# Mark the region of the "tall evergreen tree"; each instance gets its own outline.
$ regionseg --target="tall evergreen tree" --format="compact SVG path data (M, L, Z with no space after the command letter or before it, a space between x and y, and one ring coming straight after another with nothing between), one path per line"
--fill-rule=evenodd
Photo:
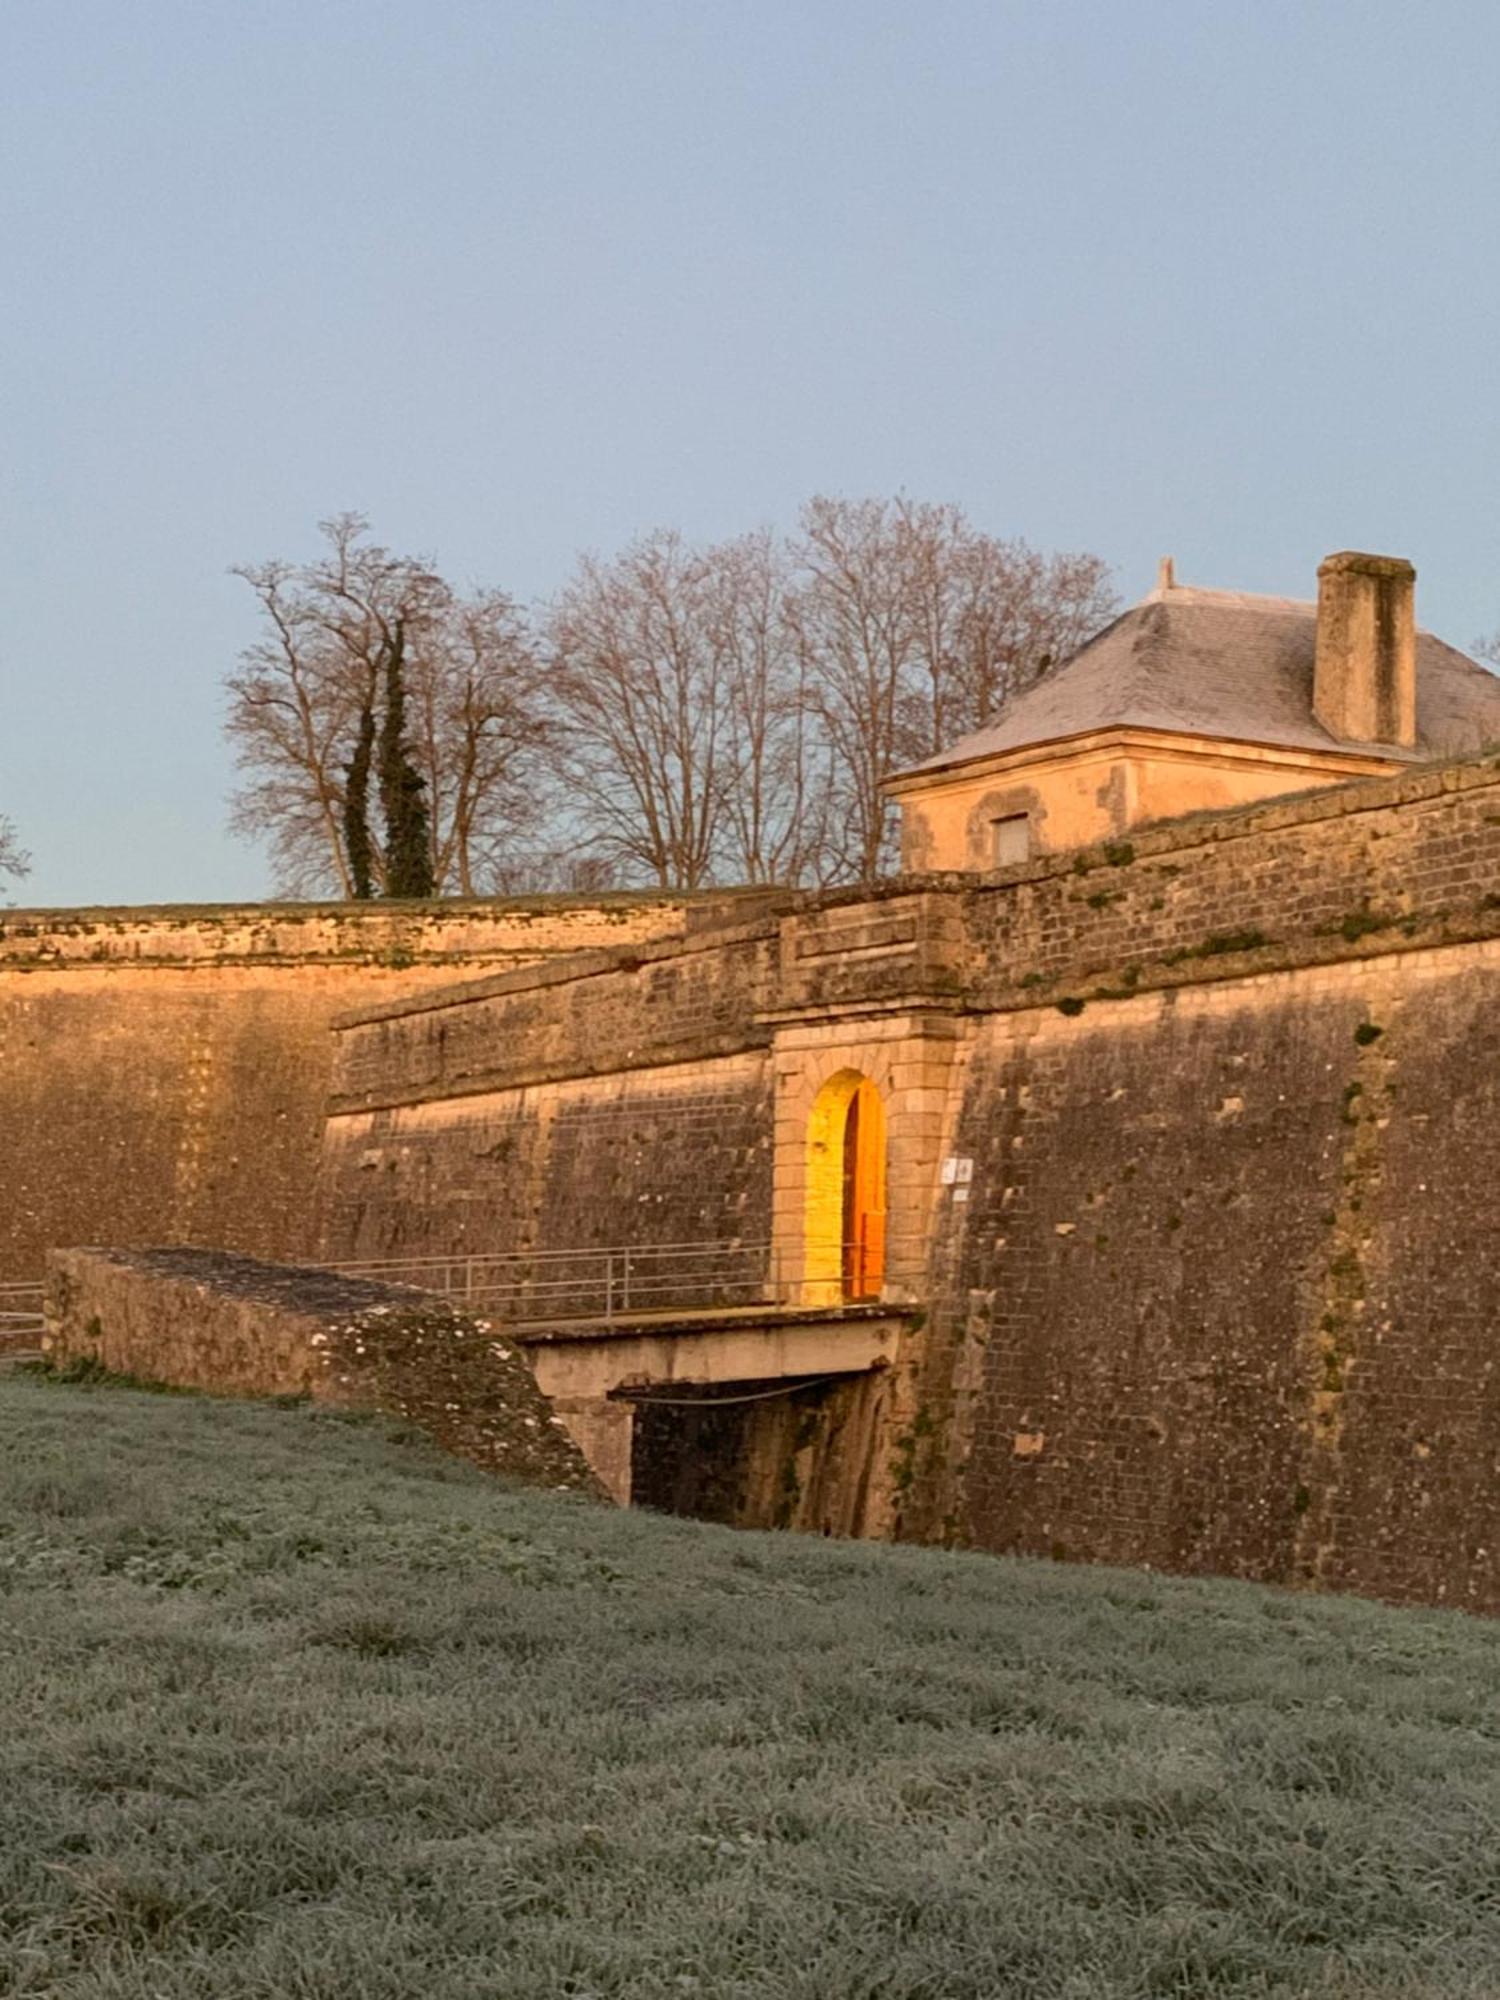
M379 741L379 787L386 834L385 894L391 898L429 899L435 891L429 820L424 781L412 761L406 739L404 661L405 623L398 617L386 656L385 708Z
M345 768L344 831L353 898L360 900L370 899L373 894L373 848L369 825L369 791L375 740L374 702L367 700L361 710L359 730L352 758Z

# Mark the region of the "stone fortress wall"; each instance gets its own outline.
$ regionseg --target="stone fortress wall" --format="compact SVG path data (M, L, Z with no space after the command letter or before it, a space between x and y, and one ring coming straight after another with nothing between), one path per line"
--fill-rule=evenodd
M52 911L0 910L0 1281L40 1278L47 1248L87 1242L200 1244L276 1256L305 1256L317 1243L316 1170L329 1072L329 1021L338 1011L568 952L680 933L689 917L684 898L630 894L584 899L553 897L434 906L289 905Z
M348 1258L730 1237L776 1244L795 1271L807 1208L808 1110L829 1080L853 1070L876 1079L889 1110L890 1227L902 1290L920 1304L885 1388L871 1451L847 1476L874 1482L875 1501L828 1506L866 1531L1048 1555L1313 1583L1500 1611L1500 1236L1494 1217L1500 1139L1500 763L1491 758L1206 817L992 876L909 877L876 889L750 905L716 928L399 998L341 1020L324 1154L323 1251Z
M888 1117L889 1364L772 1399L646 1409L634 1438L614 1427L615 1467L659 1503L718 1473L725 1517L1322 1585L1500 1612L1500 1173L1500 760L1484 759L1176 823L992 875L925 876L827 894L474 905L0 914L0 1277L37 1276L45 1249L83 1242L209 1244L258 1256L351 1259L736 1242L805 1284L817 1106L851 1074L874 1082Z

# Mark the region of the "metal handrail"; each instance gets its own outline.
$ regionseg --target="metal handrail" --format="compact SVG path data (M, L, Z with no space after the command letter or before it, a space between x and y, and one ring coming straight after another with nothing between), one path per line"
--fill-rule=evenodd
M339 1262L330 1267L346 1275L403 1283L521 1322L540 1319L606 1321L628 1314L767 1306L825 1306L840 1303L842 1240L820 1238L788 1248L761 1240L727 1239L640 1245L582 1246L561 1250L432 1254ZM888 1241L880 1298L889 1303L910 1302L923 1271L920 1254L906 1255L900 1238ZM824 1268L819 1276L807 1274L809 1255Z
M564 1250L527 1249L507 1252L456 1252L345 1261L325 1267L350 1272L374 1273L390 1269L430 1269L450 1267L456 1264L479 1267L525 1263L575 1262L582 1259L610 1256L654 1257L677 1254L714 1259L726 1253L780 1252L784 1247L762 1239L730 1238L654 1244L579 1246ZM805 1240L801 1249L840 1250L842 1239L830 1237Z
M44 1330L43 1303L43 1286L41 1280L0 1282L0 1347L17 1347L30 1337L40 1338Z
M731 1238L705 1241L700 1239L645 1245L578 1246L560 1250L529 1249L509 1252L453 1253L359 1260L359 1269L369 1271L390 1267L412 1268L445 1266L458 1261L479 1264L508 1263L518 1261L560 1261L592 1256L625 1253L649 1255L680 1251L707 1255L727 1249L769 1249L773 1246L767 1240ZM348 1264L328 1268L350 1269Z
M922 1239L915 1235L888 1238L880 1300L841 1300L842 1241L819 1237L787 1247L761 1239L726 1239L503 1252L431 1254L338 1262L327 1267L342 1274L397 1283L408 1273L413 1289L437 1294L516 1323L539 1320L612 1321L626 1315L763 1306L789 1308L857 1303L910 1303L918 1294L923 1276ZM41 1280L0 1282L0 1345L15 1346L45 1331ZM823 1266L823 1275L807 1275L809 1258Z

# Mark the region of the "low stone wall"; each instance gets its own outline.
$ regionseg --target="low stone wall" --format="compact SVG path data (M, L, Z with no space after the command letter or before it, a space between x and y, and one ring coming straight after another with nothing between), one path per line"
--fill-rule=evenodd
M599 1494L600 1489L576 1445L536 1383L523 1352L477 1319L425 1294L311 1268L275 1265L222 1253L187 1249L127 1251L91 1248L53 1251L47 1263L44 1351L56 1365L90 1359L112 1372L223 1394L294 1396L406 1418L455 1454L520 1483Z

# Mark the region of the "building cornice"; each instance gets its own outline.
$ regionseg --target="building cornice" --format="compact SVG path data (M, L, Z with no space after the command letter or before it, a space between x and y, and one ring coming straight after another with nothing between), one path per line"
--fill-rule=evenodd
M930 768L894 774L884 781L883 790L895 799L948 786L958 777L968 779L1007 774L1068 759L1143 754L1166 755L1185 762L1238 763L1247 767L1270 764L1296 770L1325 771L1348 777L1394 775L1414 760L1408 754L1378 754L1365 749L1312 748L1244 738L1217 738L1194 733L1120 726L1075 733Z

